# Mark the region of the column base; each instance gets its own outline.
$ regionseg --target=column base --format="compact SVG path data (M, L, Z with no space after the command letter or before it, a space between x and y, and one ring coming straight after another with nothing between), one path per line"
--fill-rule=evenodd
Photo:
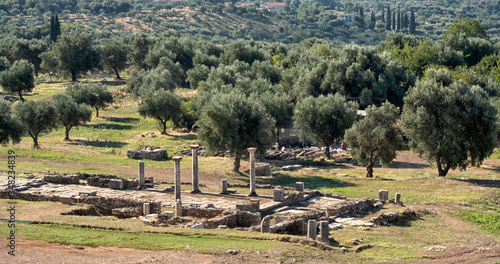
M256 192L252 192L247 196L253 197L258 196Z
M202 192L198 189L194 190L193 190L189 193L194 194L200 193Z

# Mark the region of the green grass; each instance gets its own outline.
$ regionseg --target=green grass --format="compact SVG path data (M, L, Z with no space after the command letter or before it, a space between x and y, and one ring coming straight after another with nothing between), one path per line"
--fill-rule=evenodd
M16 224L16 234L29 239L69 245L74 245L94 247L103 246L111 246L123 248L129 248L153 250L180 250L205 254L225 254L230 249L241 251L268 253L272 254L276 252L281 252L281 254L271 257L284 261L289 262L295 259L295 261L301 261L319 258L332 261L333 257L338 257L319 249L288 243L273 241L229 237L209 236L199 234L185 235L181 235L148 233L137 231L125 231L107 230L83 228L50 224L51 225L41 224L34 225L22 224ZM0 233L9 233L8 225L0 225Z
M500 214L495 212L488 212L473 210L469 210L463 209L458 212L459 216L468 221L474 223L479 224L481 228L495 234L500 235Z

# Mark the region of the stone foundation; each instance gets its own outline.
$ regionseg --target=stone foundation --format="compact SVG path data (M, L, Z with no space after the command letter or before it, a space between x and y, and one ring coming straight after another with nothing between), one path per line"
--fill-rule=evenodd
M104 215L114 215L121 218L132 217L136 217L142 215L142 210L143 204L147 202L150 203L150 212L158 215L161 211L161 201L136 200L132 200L120 198L111 198L99 196L88 196L86 197L73 197L69 198L70 202L75 203L81 203L93 205L99 214ZM31 201L44 201L61 202L61 196L26 193L21 192L16 194L16 199ZM0 199L9 199L8 191L0 191ZM129 211L121 208L129 208ZM121 209L119 210L112 211L115 209ZM131 208L138 208L132 210Z
M79 184L80 182L80 177L77 175L47 175L45 176L44 176L43 180L50 183L61 184Z
M167 150L165 149L157 149L153 150L147 149L138 150L128 149L127 152L127 157L133 159L152 160L159 161L163 160L167 160L168 156Z

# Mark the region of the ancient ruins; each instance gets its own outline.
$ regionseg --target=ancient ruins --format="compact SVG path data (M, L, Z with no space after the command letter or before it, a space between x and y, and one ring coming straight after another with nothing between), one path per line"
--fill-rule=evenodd
M357 226L370 227L376 225L386 225L403 217L414 216L410 211L400 214L382 214L370 221L359 219L380 209L385 203L392 202L402 206L400 193L395 194L395 199L390 200L388 190L379 190L379 199L352 199L341 196L307 189L307 182L296 182L295 187L285 187L256 184L255 148L249 148L250 167L249 171L250 177L248 194L238 194L228 187L241 185L231 185L225 178L221 182L220 193L206 193L201 191L198 167L199 146L194 144L191 148L192 163L192 190L182 192L181 187L185 183L181 183L180 170L181 156L172 157L174 164L174 186L156 190L154 179L145 175L144 161L139 161L138 177L134 179L124 178L112 175L78 173L70 175L60 175L56 173L47 173L41 178L29 176L17 183L14 190L17 198L30 201L52 201L67 204L89 204L88 209L78 209L65 214L97 215L107 215L119 218L141 218L144 223L153 226L177 226L196 229L235 228L242 230L305 236L328 244L332 242L331 231L347 226ZM9 190L5 181L1 183L0 198L7 199ZM273 188L272 196L259 194L259 188ZM300 167L291 167L288 169L300 169Z

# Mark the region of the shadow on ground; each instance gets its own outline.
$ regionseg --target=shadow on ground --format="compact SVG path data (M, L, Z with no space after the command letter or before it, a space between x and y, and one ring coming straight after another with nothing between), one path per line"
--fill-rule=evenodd
M174 140L197 140L197 135L195 134L189 134L177 135L173 135L169 134L169 136L172 136Z
M455 180L463 182L467 182L472 184L484 187L496 188L500 188L500 180L491 180L473 179L455 179Z
M126 81L124 80L117 80L113 81L101 81L102 86L103 85L112 86L116 86L121 85L126 83Z
M130 130L134 127L130 125L111 124L89 124L91 125L86 125L84 126L98 129L103 129L120 130Z
M80 140L73 140L68 144L73 145L77 145L90 146L97 147L116 148L121 148L127 145L128 145L128 143L116 141L100 141Z
M121 117L105 117L106 121L122 123L136 123L140 121L140 119L139 118Z
M304 175L298 176L293 177L287 174L279 174L281 175L270 178L263 178L257 177L257 184L269 184L274 185L294 187L296 182L305 182L305 189L317 189L325 187L327 188L342 187L352 187L356 186L356 184L338 179ZM246 176L236 178L237 180L248 181L248 176L244 175Z
M414 169L425 168L429 167L429 164L421 163L419 163L403 162L394 161L387 167L392 168L403 168Z

